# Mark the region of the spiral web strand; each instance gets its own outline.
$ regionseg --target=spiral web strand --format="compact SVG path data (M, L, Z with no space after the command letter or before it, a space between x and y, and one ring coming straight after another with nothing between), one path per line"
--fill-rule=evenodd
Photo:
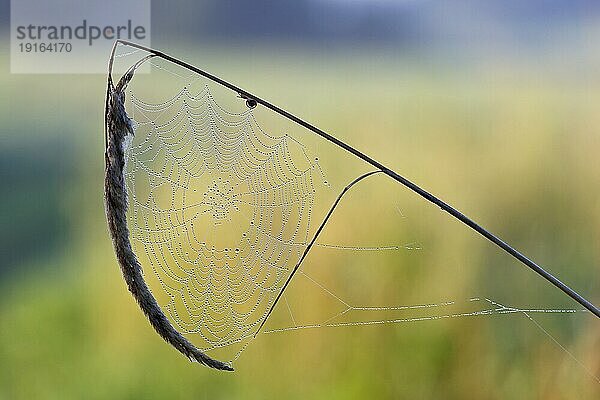
M326 182L317 158L311 158L301 143L287 134L273 135L261 129L251 109L236 113L226 110L218 104L208 87L195 94L189 89L199 78L189 74L182 75L153 63L158 68L188 83L174 96L162 102L150 102L136 96L132 89L128 92L130 114L135 124L135 136L126 148L126 178L130 206L129 227L135 252L150 263L145 275L164 312L179 331L193 339L200 349L207 352L223 350L230 361L235 361L252 340L291 271L298 261L311 238L316 187ZM285 293L277 307L288 311L290 325L282 327L266 327L261 333L272 334L310 329L392 324L505 314L521 314L527 316L538 313L570 314L582 311L573 309L524 309L504 306L490 299L473 298L469 300L385 307L356 305L337 294L301 268L294 279L305 281L339 304L341 310L320 322L306 323L297 319ZM314 246L333 251L380 251L421 250L417 243L377 246L359 246L317 242ZM456 310L457 306L466 304L472 310Z

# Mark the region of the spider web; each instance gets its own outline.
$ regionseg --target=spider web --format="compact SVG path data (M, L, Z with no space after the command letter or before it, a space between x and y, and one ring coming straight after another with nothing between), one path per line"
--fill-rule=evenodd
M131 206L132 236L136 251L148 258L166 301L162 307L181 332L200 335L205 351L238 343L242 344L253 335L266 315L292 266L298 261L308 239L315 181L321 174L317 161L309 159L301 145L286 135L272 136L261 130L250 110L237 114L227 112L218 106L207 87L196 95L185 89L164 104L148 104L131 94L131 100L136 110L136 136L144 138L129 148L127 155L127 182Z
M135 136L126 147L126 178L129 202L129 227L134 250L146 267L145 277L161 307L178 331L188 336L202 350L222 359L234 362L252 341L291 272L300 259L322 218L313 210L322 188L330 187L318 159L296 138L286 133L274 134L263 130L251 107L236 112L223 108L208 85L195 89L202 81L196 75L169 68L153 60L153 67L183 83L179 90L163 101L147 100L134 89L128 89L128 111L134 122ZM298 316L296 304L291 306L285 293L276 308L290 317L284 326L264 326L263 334L286 333L308 329L407 323L455 318L510 314L524 315L531 320L532 313L573 314L582 310L550 308L521 308L503 305L489 298L472 298L465 300L395 306L364 306L348 300L303 267L293 279L301 280L330 300L338 310L319 320L307 322ZM368 246L317 242L314 247L333 251L376 252L421 250L417 243Z

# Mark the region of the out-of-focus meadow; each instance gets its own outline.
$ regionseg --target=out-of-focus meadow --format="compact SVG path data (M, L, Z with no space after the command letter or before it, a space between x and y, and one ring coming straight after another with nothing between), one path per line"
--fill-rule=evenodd
M2 204L0 279L0 399L322 398L593 399L600 397L600 333L598 321L588 313L536 315L533 323L522 314L470 317L375 326L321 329L259 336L236 362L236 373L220 373L192 364L164 343L154 332L125 288L107 233L102 199L103 157L102 126L105 76L66 75L9 75L3 55L0 93ZM486 64L448 59L392 55L385 50L363 49L326 54L300 47L283 50L265 47L227 49L180 43L168 51L236 83L331 132L442 197L545 266L598 304L600 289L600 170L597 159L600 148L600 82L597 75L546 69L543 64L496 58ZM422 199L380 176L356 190L325 231L324 242L396 243L419 242L421 250L380 254L315 250L305 267L369 304L407 305L486 297L513 307L580 309L560 292ZM337 171L338 157L347 157L319 141L311 149L323 160L324 168L343 186L343 171ZM320 300L300 293L294 306L318 309Z

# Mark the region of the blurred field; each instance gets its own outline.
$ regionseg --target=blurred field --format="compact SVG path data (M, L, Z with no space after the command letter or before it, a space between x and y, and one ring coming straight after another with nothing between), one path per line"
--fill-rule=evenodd
M18 76L2 71L0 102L2 173L7 184L2 201L3 260L0 287L0 399L312 398L392 398L503 399L507 398L592 399L600 397L600 369L598 321L587 314L536 317L537 321L585 366L579 364L522 315L484 317L372 327L339 328L260 336L241 357L233 374L224 374L192 365L157 337L126 290L106 231L102 201L103 149L102 123L105 82L104 76ZM541 263L594 301L599 303L600 173L598 166L600 81L563 74L542 73L542 66L499 64L472 67L409 61L382 54L341 53L325 56L300 50L275 53L264 50L229 54L205 47L184 57L317 124L439 195ZM349 292L364 284L380 289L373 293L355 292L361 298L410 304L488 297L514 307L577 308L565 296L445 215L383 177L358 189L325 234L326 242L344 241L351 233L357 241L419 242L424 248L417 252L377 255L316 251L305 266ZM315 140L311 148L326 160L324 168L344 184L337 157L343 156ZM319 309L319 300L299 293L298 307ZM371 223L380 231L374 234L362 229ZM393 211L397 205L406 219Z

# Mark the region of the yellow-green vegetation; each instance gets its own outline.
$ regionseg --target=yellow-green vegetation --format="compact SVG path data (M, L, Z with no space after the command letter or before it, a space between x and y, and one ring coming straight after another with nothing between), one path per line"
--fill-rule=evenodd
M102 125L105 82L103 76L22 76L1 74L0 116L3 126L2 155L17 155L6 168L24 168L18 161L51 157L58 171L40 173L56 176L55 186L43 185L43 178L31 182L44 188L41 194L23 184L6 201L2 237L11 237L20 228L9 221L30 221L32 227L7 251L34 254L4 265L0 291L0 399L104 399L359 398L504 399L508 398L593 399L600 397L600 370L598 321L589 314L533 316L577 361L522 315L495 315L377 326L319 329L259 336L237 361L235 373L216 372L190 363L156 336L124 286L105 226L102 201L103 147ZM571 76L543 74L538 67L513 66L453 67L444 63L433 69L381 54L343 53L326 56L303 51L239 53L203 49L185 57L331 132L450 202L599 303L600 194L598 84ZM580 309L564 295L458 223L382 176L355 189L322 235L324 243L420 243L422 250L373 254L316 249L306 261L307 270L335 287L337 293L366 305L422 304L484 296L514 307ZM342 153L317 140L307 139L334 183L342 188L347 182ZM65 217L63 225L45 235L37 234L48 226L25 218L33 207L57 196L55 212ZM305 310L319 310L324 299L290 286L291 304L300 316ZM42 243L60 236L49 252Z

